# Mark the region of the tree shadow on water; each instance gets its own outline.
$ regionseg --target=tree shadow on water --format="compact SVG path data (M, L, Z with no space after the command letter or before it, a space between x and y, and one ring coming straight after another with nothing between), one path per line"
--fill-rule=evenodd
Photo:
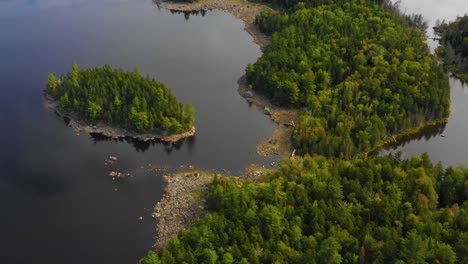
M94 140L94 144L98 144L100 142L105 142L124 143L131 144L137 152L146 152L150 147L154 147L159 145L163 145L165 151L169 156L172 152L172 151L181 149L182 146L187 140L189 148L192 148L194 143L194 137L186 139L183 139L177 142L171 143L158 140L145 141L136 139L131 137L121 137L117 138L107 137L100 134L90 133L90 137Z
M171 14L183 14L185 19L188 20L189 20L190 16L196 15L195 16L201 15L203 17L205 16L207 11L203 9L201 10L188 11L170 10Z
M397 143L390 143L392 144L386 146L371 153L368 154L372 155L377 155L382 150L395 150L401 147L403 147L410 143L414 141L419 141L421 140L428 141L433 138L439 136L444 136L444 132L446 128L446 123L442 123L444 124L440 124L429 127L426 128L419 133L410 135L409 136L405 136L399 139Z

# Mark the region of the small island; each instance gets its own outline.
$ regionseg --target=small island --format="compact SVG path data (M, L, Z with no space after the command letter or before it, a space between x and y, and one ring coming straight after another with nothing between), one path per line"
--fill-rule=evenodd
M468 82L468 16L458 17L454 22L448 23L444 22L438 23L434 29L440 45L435 52L442 60L446 69L453 73L457 78Z
M56 112L71 119L72 126L79 130L111 137L131 137L142 140L153 140L157 139L168 142L175 142L184 138L190 137L195 134L194 119L195 110L192 104L181 104L165 85L151 78L142 76L137 65L133 72L120 69L114 69L107 64L101 68L94 68L79 70L77 64L73 62L71 71L59 78L54 74L49 74L46 90L46 97Z

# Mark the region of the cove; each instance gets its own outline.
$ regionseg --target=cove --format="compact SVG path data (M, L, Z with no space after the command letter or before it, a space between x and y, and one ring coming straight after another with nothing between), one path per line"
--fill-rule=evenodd
M278 158L262 158L255 153L256 143L269 135L275 126L267 116L250 106L237 92L237 81L244 73L245 66L255 61L261 54L260 49L243 29L243 23L226 12L214 11L201 15L191 15L188 20L182 15L159 9L149 0L47 0L43 1L8 0L0 2L0 57L0 114L2 122L0 160L0 204L2 208L0 246L0 263L135 263L152 247L156 223L150 216L154 204L161 199L164 184L160 168L178 169L181 165L211 170L227 170L237 175L250 163L268 164ZM197 111L196 118L197 136L178 144L144 143L127 140L111 140L82 133L78 135L59 117L45 107L42 95L48 72L65 73L73 60L83 68L109 65L130 70L139 65L143 74L147 74L167 84L180 101L193 103ZM123 181L112 180L108 175L113 170L130 173L130 177ZM111 155L119 158L111 164L105 160Z

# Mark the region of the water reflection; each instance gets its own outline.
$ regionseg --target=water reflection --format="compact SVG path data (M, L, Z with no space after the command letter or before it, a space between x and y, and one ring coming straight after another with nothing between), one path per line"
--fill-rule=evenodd
M465 87L468 83L468 82L467 82L464 80L458 78L453 74L450 72L446 73L450 76L449 77L457 81L459 81L459 85L464 88L465 88Z
M438 125L428 127L419 133L405 136L401 138L396 142L391 143L384 148L386 152L387 151L398 150L404 147L413 141L423 141L421 140L427 141L431 140L433 138L438 137L440 136L445 137L444 131L446 130L447 123L444 123L440 124L436 124ZM379 154L380 150L377 151L369 154L374 155Z
M428 129L415 137L408 138L400 142L384 149L379 152L381 154L387 154L391 152L401 151L405 157L409 157L413 155L419 155L426 152L431 156L434 161L441 161L446 165L459 165L468 163L468 141L465 140L468 133L468 116L466 113L468 110L468 90L464 82L455 78L450 75L451 99L451 113L446 124L440 127Z
M192 151L195 145L195 136L188 138L183 139L176 142L165 142L161 140L157 139L153 140L141 140L131 137L111 137L103 135L99 133L89 133L89 134L93 141L94 145L96 145L100 142L126 143L132 145L134 149L138 152L146 152L149 148L158 144L162 144L164 146L164 150L168 155L172 153L173 150L180 150L182 146L187 142L188 150ZM55 111L55 115L63 119L63 123L68 127L71 127L70 123L71 119L66 116L62 116Z
M186 11L170 10L171 14L183 14L185 19L188 20L189 20L190 16L196 15L195 16L201 15L203 17L205 16L207 11L203 9L202 10Z
M132 137L121 137L117 138L105 136L101 134L97 133L89 133L90 136L94 142L95 145L101 142L113 142L117 144L122 143L126 143L132 145L134 149L138 152L145 152L152 147L160 144L164 146L164 150L168 155L172 153L173 150L180 150L183 145L187 143L189 147L188 149L192 149L194 145L195 137L187 139L183 139L177 142L172 143L166 142L159 140L151 140L145 141L136 139Z

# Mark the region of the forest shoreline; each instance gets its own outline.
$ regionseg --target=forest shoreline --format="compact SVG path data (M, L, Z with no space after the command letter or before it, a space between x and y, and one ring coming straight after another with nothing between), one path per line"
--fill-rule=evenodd
M141 141L160 141L168 143L175 143L181 140L195 136L196 132L196 128L192 125L189 131L177 134L170 134L166 135L146 133L147 134L141 134L127 130L123 128L114 127L101 122L93 125L79 119L76 114L65 111L59 106L59 102L46 94L44 94L44 98L46 107L54 111L59 117L63 117L69 119L68 126L72 128L78 136L82 132L90 134L95 134L114 139L125 138L130 138Z
M446 70L452 74L452 76L464 82L468 82L468 74L462 73L454 66L452 65L445 65Z
M378 153L379 151L391 146L395 145L399 145L409 140L414 137L423 133L428 130L440 127L445 125L448 121L448 117L440 119L425 123L407 130L395 135L390 136L378 142L378 144L365 153L367 156L367 153L372 154Z
M299 119L300 114L302 110L298 108L289 108L274 106L268 98L261 94L249 88L246 79L246 75L243 75L238 81L239 86L238 91L241 96L245 98L248 103L256 106L259 112L263 112L270 117L271 120L277 125L270 136L261 140L256 147L257 154L264 156L275 156L273 155L287 156L294 150L291 138L294 125Z

